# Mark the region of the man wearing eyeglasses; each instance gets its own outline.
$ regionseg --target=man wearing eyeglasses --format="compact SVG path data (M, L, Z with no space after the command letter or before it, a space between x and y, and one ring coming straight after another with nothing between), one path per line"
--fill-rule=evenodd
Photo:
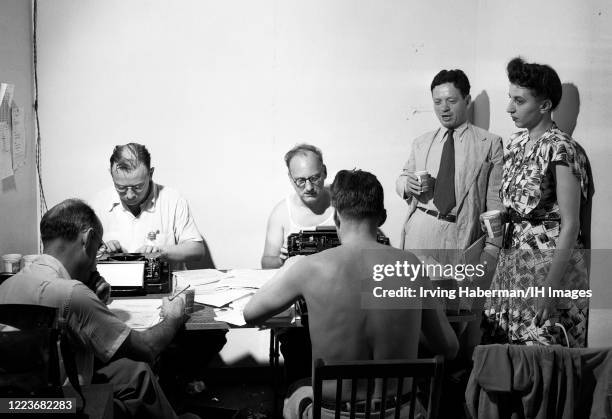
M152 180L154 169L151 165L150 153L143 144L132 143L115 147L110 158L110 172L115 187L104 191L94 199L93 206L103 225L105 233L104 240L107 250L112 253L120 252L159 253L162 258L178 264L201 259L205 251L202 236L198 230L186 200L174 189L157 184Z
M295 192L278 203L274 208L268 220L266 239L261 264L263 269L273 269L282 266L287 257L287 237L293 233L298 233L303 230L311 230L321 225L333 225L333 210L329 191L324 185L327 174L321 150L311 144L299 144L287 152L284 158L288 169L288 176Z
M303 230L312 230L321 225L334 225L333 216L334 210L331 204L331 196L329 190L324 185L327 174L321 150L311 144L298 144L286 153L284 159L288 169L288 177L293 187L294 192L278 203L274 208L268 220L267 231L264 251L261 261L262 269L272 269L281 267L287 258L287 238L290 234L297 233ZM287 381L291 382L310 375L311 371L311 347L308 330L304 328L289 328L285 330L277 330L281 353L283 354Z

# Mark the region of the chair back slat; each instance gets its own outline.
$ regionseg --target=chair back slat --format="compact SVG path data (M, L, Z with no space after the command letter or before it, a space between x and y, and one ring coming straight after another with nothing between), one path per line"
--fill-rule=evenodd
M323 382L329 380L336 381L335 408L336 417L340 417L342 411L345 405L349 406L350 418L354 418L357 413L363 414L366 419L370 418L372 413L376 412L382 419L385 415L385 410L390 410L394 406L394 418L399 419L402 406L406 401L408 394L403 394L405 378L413 378L410 396L410 418L414 417L418 402L417 395L421 382L425 387L429 383L429 389L422 394L429 394L427 402L427 418L433 419L437 418L437 406L439 402L443 369L443 359L440 355L430 359L404 360L385 360L324 363L321 359L317 359L314 366L313 385L314 398L313 409L313 415L314 419L320 419L323 396ZM343 399L342 388L343 380L351 380L350 401L347 405ZM365 400L357 400L357 389L360 378L367 380ZM395 397L386 397L393 384L396 384ZM372 401L376 395L376 404ZM380 403L378 401L380 388ZM376 386L378 380L380 384Z
M342 408L342 385L343 381L341 377L336 380L336 386L335 415L335 419L340 419L341 412Z
M371 408L372 402L372 395L374 387L374 378L368 376L367 383L366 401L365 406L365 419L370 419Z
M356 396L358 383L358 379L356 378L352 378L351 383L351 392L350 407L351 405L350 414L350 419L355 419L356 413L356 408L354 407L356 402Z
M387 377L383 377L382 380L381 397L380 408L381 416L383 411L384 412L386 407L387 387Z
M396 399L396 400L400 400L402 395L403 395L403 386L404 382L403 377L399 376L397 378ZM401 409L402 408L398 409L396 407L394 419L399 419L400 417L400 413ZM411 401L412 404L415 401Z

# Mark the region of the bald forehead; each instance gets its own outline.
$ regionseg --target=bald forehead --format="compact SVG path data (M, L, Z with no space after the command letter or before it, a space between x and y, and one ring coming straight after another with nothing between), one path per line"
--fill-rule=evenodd
M322 163L319 158L316 154L310 151L299 151L289 162L289 168L292 172L300 168L305 168L312 169L317 171L321 169Z

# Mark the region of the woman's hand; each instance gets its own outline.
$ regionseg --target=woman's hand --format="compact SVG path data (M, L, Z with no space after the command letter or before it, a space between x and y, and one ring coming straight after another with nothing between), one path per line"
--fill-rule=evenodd
M549 318L553 316L556 310L556 299L548 296L549 287L545 287L545 297L536 297L536 312L534 318L534 322L537 327L542 327Z

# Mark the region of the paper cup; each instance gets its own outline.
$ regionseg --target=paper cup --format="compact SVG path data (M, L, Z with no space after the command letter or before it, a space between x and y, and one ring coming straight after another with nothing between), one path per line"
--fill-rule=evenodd
M193 312L194 304L195 290L193 289L187 289L182 295L183 299L184 297L185 305L185 314L192 314Z
M6 254L1 257L2 263L2 271L7 273L16 274L21 268L21 264L22 254Z
M423 171L418 171L414 172L414 174L417 178L419 181L421 185L421 189L420 191L421 193L426 192L429 190L428 184L423 184L424 180L428 179L431 175L425 170L421 170Z
M487 230L488 236L491 238L497 238L502 236L502 232L501 213L499 210L492 210L481 214L484 223Z
M422 184L423 179L424 179L430 176L428 172L429 171L424 170L422 171L418 171L414 172L414 175L418 178L419 182L421 182Z

